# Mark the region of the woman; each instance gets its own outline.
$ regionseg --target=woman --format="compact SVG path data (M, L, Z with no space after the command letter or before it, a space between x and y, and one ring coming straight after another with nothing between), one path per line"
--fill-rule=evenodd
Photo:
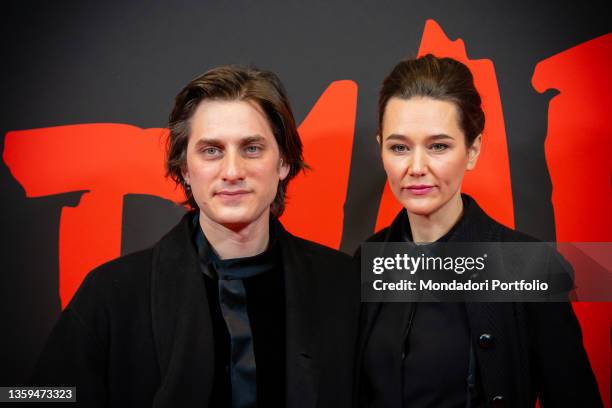
M469 407L488 406L533 407L538 397L544 406L588 407L601 405L598 389L582 344L580 328L569 303L382 303L366 304L362 320L358 360L357 388L359 405L369 407ZM472 75L466 66L454 59L429 56L401 61L384 81L379 98L379 141L383 163L392 192L404 208L390 225L368 240L372 242L414 241L420 243L445 242L498 242L533 241L530 237L507 228L490 218L471 197L460 192L464 174L475 167L479 156L485 119L480 96L474 86Z

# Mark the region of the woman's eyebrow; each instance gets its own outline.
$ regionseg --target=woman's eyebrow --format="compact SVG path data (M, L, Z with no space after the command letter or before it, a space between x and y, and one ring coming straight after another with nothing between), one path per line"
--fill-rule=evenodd
M408 139L405 135L399 134L390 134L384 139L387 140L394 140L405 141Z
M428 135L427 140L439 140L448 139L453 140L455 139L451 136L446 134L435 134L430 136L429 137ZM407 141L409 138L404 135L400 134L392 134L388 136L387 136L385 140Z
M453 140L455 139L451 136L446 134L435 134L437 135L432 135L428 137L428 140L439 140L448 139Z

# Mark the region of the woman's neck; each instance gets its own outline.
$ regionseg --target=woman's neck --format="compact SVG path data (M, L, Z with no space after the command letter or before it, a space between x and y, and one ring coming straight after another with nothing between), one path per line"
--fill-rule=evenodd
M416 243L428 243L435 242L449 232L454 225L459 221L463 213L463 203L460 193L446 203L434 213L427 215L421 215L408 213L413 241Z
M246 257L258 255L266 250L269 240L269 212L265 212L258 219L244 226L225 226L211 220L200 212L200 223L203 233L210 244L221 259L230 259Z

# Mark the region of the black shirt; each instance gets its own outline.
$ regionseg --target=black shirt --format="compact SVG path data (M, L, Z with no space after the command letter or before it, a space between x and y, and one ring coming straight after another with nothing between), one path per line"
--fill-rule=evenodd
M380 309L366 345L363 363L363 376L362 381L368 401L365 406L384 407L432 407L465 408L467 398L467 381L470 358L470 335L464 303L422 303L383 303ZM407 214L404 209L401 214L391 227L391 240L397 242L412 241L411 230ZM464 213L454 227L436 242L464 240L464 227L466 216L470 211L471 201L464 199Z
M215 348L215 376L210 405L215 407L282 406L285 402L285 311L284 278L277 235L278 221L270 220L270 244L263 253L250 257L221 260L207 241L200 227L197 215L194 220L194 238L199 254L212 316ZM236 398L232 402L232 385L236 388L233 393Z

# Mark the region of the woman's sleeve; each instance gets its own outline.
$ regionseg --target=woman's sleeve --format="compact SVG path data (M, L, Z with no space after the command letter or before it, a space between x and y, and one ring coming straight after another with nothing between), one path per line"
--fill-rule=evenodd
M528 312L530 341L536 390L543 408L556 407L599 407L603 406L596 381L583 345L580 326L569 302L552 302L548 303L525 303Z

